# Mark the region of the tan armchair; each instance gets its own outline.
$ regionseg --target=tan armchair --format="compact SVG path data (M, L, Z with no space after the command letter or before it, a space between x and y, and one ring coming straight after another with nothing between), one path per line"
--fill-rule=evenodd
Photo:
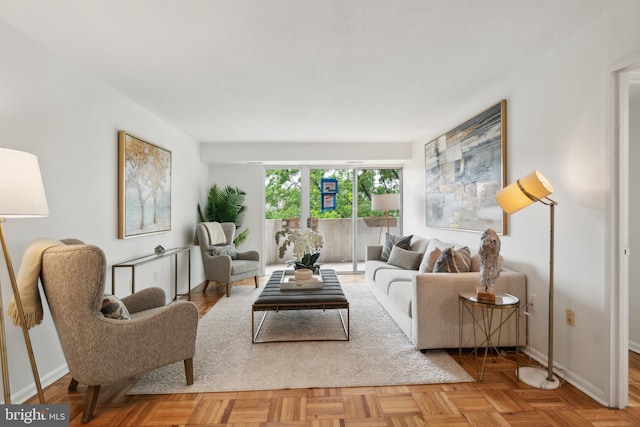
M254 277L255 285L258 288L258 279L260 268L260 256L259 252L254 250L243 252L236 252L236 258L232 259L229 255L213 255L209 235L205 227L205 223L199 223L196 229L197 237L199 244L202 258L205 277L206 281L203 292L205 292L211 281L222 282L226 284L226 292L227 298L230 294L230 288L234 282L252 277ZM220 223L224 232L226 239L226 245L233 244L236 228L234 223L228 222Z
M101 386L126 377L138 376L148 371L180 361L184 361L187 384L193 384L193 364L198 316L197 306L183 299L167 305L163 289L149 288L121 299L132 317L127 320L118 320L105 317L101 312L105 282L106 259L103 252L96 246L78 244L66 246L56 246L46 250L42 256L41 279L50 310L72 378L68 391L75 391L79 383L88 385L82 421L87 422L92 419Z

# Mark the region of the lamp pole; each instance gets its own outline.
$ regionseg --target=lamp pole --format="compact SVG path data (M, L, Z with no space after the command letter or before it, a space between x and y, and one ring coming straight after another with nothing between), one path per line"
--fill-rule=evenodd
M25 320L23 307L11 259L9 254L3 229L3 224L5 218L0 217L0 239L10 280L22 331L28 354L39 400L43 404L45 403L44 394L41 386L34 354L28 330L25 324ZM3 315L0 319L0 331L2 334L0 347L2 352L1 358L2 362L3 383L4 393L4 404L10 404L11 400L9 388L9 380L7 359L6 350L6 340ZM0 296L0 306L2 303Z
M548 367L548 372L547 381L554 382L556 380L553 374L553 329L554 295L554 213L556 202L548 198L546 199L550 201L550 250L549 273L549 294L548 333L548 359L547 363Z

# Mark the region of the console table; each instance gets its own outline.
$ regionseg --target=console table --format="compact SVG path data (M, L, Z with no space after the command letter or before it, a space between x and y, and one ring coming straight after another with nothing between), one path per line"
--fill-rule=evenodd
M190 247L179 247L166 250L163 254L153 254L140 257L115 264L112 265L112 294L115 294L115 273L118 268L131 268L131 293L135 293L135 269L140 266L149 263L174 255L174 300L181 296L187 295L189 301L190 300L191 286L191 264ZM186 251L188 262L188 293L178 294L178 255Z

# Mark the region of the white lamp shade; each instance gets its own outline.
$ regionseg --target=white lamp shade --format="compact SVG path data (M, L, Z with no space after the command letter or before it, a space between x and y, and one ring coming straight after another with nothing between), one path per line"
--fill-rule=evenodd
M372 194L372 205L371 209L375 211L383 211L400 210L400 194L395 193L393 194Z
M37 157L29 153L0 147L0 217L11 218L49 216L49 211Z
M549 181L538 171L534 171L499 191L496 195L497 202L507 214L512 214L529 205L535 201L543 199L553 193L553 188Z

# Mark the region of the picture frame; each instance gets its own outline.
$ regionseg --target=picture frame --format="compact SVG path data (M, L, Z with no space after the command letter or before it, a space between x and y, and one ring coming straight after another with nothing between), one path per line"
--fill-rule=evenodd
M321 209L323 213L325 210L335 210L336 206L336 194L334 193L323 193L322 195L321 193L322 203Z
M172 155L171 151L141 139L124 131L118 131L118 239L124 239L171 231L171 195Z
M321 181L321 193L324 194L336 194L338 191L338 183L337 179L333 178L322 178Z
M427 227L477 232L483 232L488 228L492 228L499 234L507 234L506 215L495 199L496 193L503 188L506 178L506 100L502 100L439 137L425 144L425 183L426 223Z

